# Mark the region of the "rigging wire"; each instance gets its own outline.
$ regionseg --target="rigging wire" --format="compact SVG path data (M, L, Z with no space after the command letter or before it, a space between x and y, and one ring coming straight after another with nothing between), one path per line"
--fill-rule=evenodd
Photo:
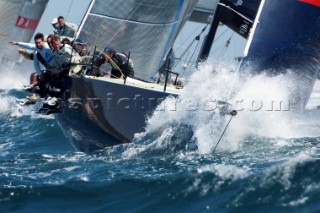
M175 68L179 63L183 61L183 60L182 59L190 50L195 41L200 41L200 36L206 29L206 27L210 24L208 23L202 30L191 42L185 50L180 56L177 61L174 65ZM188 62L187 63L185 67L179 76L179 80L181 80L187 69L190 64L191 63L195 53L196 52L199 45L199 42L198 42L192 53L190 57L187 56L185 57L189 59L184 60L184 62ZM223 48L220 53L219 56L220 57L223 55L230 43L231 38L232 38L234 33L233 33L226 43L224 43L216 49L213 53L217 52L219 49ZM216 42L230 29L228 28L227 28L216 38L214 42ZM195 63L194 61L193 63Z
M221 38L223 34L224 35L229 29L230 28L227 28L223 31L225 32L223 32L213 41L215 42Z
M191 42L186 48L182 54L176 59L178 59L176 63L175 63L173 67L175 67L182 61L183 61L182 59L190 50L195 41L199 41L200 39L201 34L204 33L204 32L209 24L209 22L202 30ZM188 67L191 62L192 58L194 55L198 47L199 43L197 43L197 45L194 50L191 56L188 60L184 60L187 61L187 65ZM214 42L216 42L230 29L228 28L222 32L215 40ZM219 50L221 48L225 46L225 43L215 50L215 52ZM181 74L179 79L181 79L186 70L185 68L184 70Z
M230 114L231 116L226 126L219 139L213 151L212 150L212 154L214 153L217 147L225 133L233 117L237 115L237 111L236 110L232 110Z
M195 36L193 35L197 33L195 32L198 32L200 27L201 27L200 25L196 27L197 28L192 31L194 32L187 34L189 35L183 42L182 39L182 30L181 33L181 38L180 47L182 50L182 45L186 43L187 43L188 39L190 39L191 36ZM208 27L209 23L207 23L203 29L206 29ZM203 31L202 29L201 31Z
M71 12L71 8L73 4L73 1L75 0L72 0L69 7L68 11L65 18L67 21L67 19Z
M173 67L176 67L177 65L182 59L185 55L186 54L188 53L191 47L194 43L195 41L199 41L200 39L201 34L204 33L208 25L208 23L201 31L191 42L185 49L181 55L179 55L181 56L177 58L178 60L179 61L175 63ZM197 45L196 48L198 45L197 43Z
M130 14L128 16L125 20L124 19L118 28L118 30L116 31L108 42L106 46L110 45L111 41L112 42L122 29L122 28L127 22L130 18L140 6L141 5L143 0L140 0L140 1ZM96 33L96 36L99 36L100 35L102 30L103 30L102 26L100 24L100 28L98 29L98 33ZM94 46L97 46L97 42L98 38L96 37L93 42Z
M191 62L192 64L192 59L199 45L199 42L198 42L193 52L192 53L192 54L189 59L188 61L187 59L186 69L184 69L181 73L179 77L180 82L187 69L187 66L188 68Z
M127 19L123 21L119 27L116 33L115 33L107 44L108 45L112 42L114 38L118 35L121 30L122 26L127 22L128 22L128 21L131 17L137 10L140 6L142 4L143 0L140 0L140 1L136 7L137 8L134 8L131 14L128 14L130 15L126 18Z
M218 56L218 58L219 58L223 57L227 50L231 42L232 36L233 38L234 33L232 33L232 34L228 40L226 42L223 47L223 48Z

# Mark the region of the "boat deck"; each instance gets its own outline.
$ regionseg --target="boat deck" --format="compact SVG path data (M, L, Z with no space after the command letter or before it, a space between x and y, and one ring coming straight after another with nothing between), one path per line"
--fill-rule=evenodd
M119 79L107 77L98 77L88 76L84 76L85 78L96 79L94 80L104 81L112 83L118 84L135 87L141 88L154 91L163 92L164 92L164 84L159 84L146 82L136 79L128 77L127 78L125 82L124 79ZM170 84L167 84L166 91L168 93L179 95L180 94L184 91L183 88L183 86L179 86Z

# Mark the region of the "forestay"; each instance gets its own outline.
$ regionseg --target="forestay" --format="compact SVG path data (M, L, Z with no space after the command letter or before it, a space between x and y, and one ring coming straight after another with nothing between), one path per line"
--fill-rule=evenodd
M178 33L191 14L198 0L119 0L115 1L111 0L97 0L92 1L87 13L82 22L77 36L88 43L88 49L92 52L95 46L101 50L108 44L112 46L118 52L130 53L130 57L134 62L135 77L148 81L153 81L157 74L162 61L170 50Z

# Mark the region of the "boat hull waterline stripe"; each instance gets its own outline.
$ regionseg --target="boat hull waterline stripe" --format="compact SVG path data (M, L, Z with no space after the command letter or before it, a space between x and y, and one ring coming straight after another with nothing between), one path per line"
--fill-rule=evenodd
M268 44L272 44L276 46L286 47L299 50L303 50L305 52L312 53L310 52L317 51L317 50L312 48L302 47L299 45L295 45L281 42L272 40L264 39L260 39L256 38L252 40L254 41L252 42L264 43Z

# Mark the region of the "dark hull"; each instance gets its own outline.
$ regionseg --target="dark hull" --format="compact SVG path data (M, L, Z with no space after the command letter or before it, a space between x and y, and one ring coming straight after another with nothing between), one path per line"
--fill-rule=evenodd
M138 87L108 81L91 78L75 77L68 77L67 82L67 90L65 100L62 104L62 112L56 115L61 127L76 149L88 153L105 147L132 141L135 133L142 132L146 126L146 122L147 116L151 114L162 100L171 94Z
M286 82L292 86L292 94L296 96L295 101L300 104L299 108L304 108L308 100L319 70L320 32L320 8L297 0L266 0L247 55L241 65L240 73L245 79L250 75L256 75L262 73L266 73L271 76L277 75L291 70L293 77ZM117 144L131 142L135 134L143 131L146 126L146 119L156 108L159 103L170 94L145 88L125 85L104 80L76 77L68 77L66 100L62 105L62 113L57 115L62 128L79 151L89 152ZM246 68L249 63L250 71Z
M244 59L241 66L240 73L244 79L250 76L264 73L270 76L275 76L281 74L289 73L287 84L292 92L291 95L296 108L303 109L308 101L320 68L320 8L312 4L296 0L266 0L263 8L249 49L248 54Z

